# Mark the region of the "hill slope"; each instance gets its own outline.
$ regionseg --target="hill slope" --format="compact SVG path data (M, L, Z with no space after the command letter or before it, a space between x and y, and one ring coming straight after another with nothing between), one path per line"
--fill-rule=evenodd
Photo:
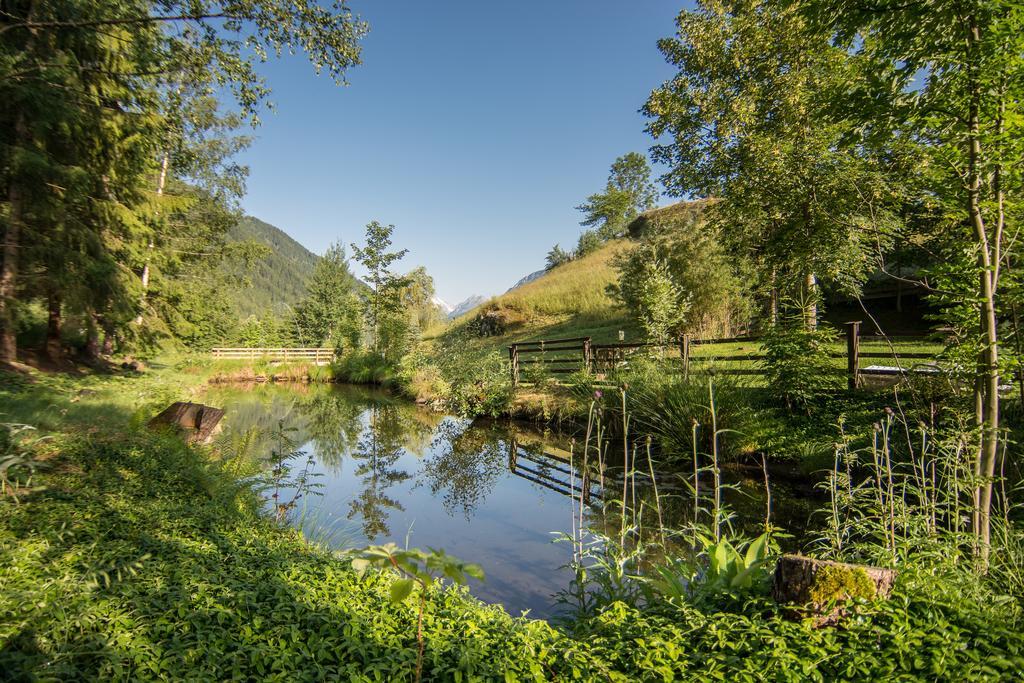
M506 324L506 334L483 341L485 345L501 345L513 340L590 336L596 341L617 341L619 329L626 331L627 339L637 339L636 330L626 313L606 291L607 286L617 281L617 273L612 263L613 258L631 247L630 240L617 240L580 259L574 260L543 273L539 277L514 288L456 320L448 332L454 334L465 329L480 311L497 313Z
M246 274L253 286L244 289L236 297L236 308L242 316L263 315L269 313L282 314L303 297L318 257L277 227L253 217L245 216L229 232L229 239L233 241L251 240L268 245L272 253L254 264Z

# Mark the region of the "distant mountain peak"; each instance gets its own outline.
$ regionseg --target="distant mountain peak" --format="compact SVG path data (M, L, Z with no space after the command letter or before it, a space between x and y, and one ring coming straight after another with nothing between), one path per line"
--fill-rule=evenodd
M479 295L472 295L452 308L448 315L448 319L455 319L471 311L487 301L487 297Z
M531 282L543 276L548 271L545 269L541 269L525 276L518 281L507 291L511 291L515 289Z
M438 296L434 296L432 299L432 303L446 315L446 316L452 313L454 307Z

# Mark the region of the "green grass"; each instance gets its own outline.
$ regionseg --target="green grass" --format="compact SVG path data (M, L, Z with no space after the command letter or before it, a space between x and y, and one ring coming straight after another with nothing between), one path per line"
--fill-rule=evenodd
M137 429L139 418L173 394L198 390L194 376L166 369L142 376L69 378L39 377L30 383L2 377L0 402L19 417L49 416L54 438L36 445L41 467L33 494L0 498L0 671L6 680L291 680L411 681L416 660L415 605L389 601L393 575L375 571L359 577L348 561L307 542L296 532L273 524L259 514L259 500L241 477L255 473L252 462L213 449L185 447L179 440ZM510 617L502 608L484 605L461 590L431 587L426 600L424 680L883 680L1011 680L1024 674L1024 638L1009 609L998 615L989 607L953 600L935 587L918 590L929 578L908 576L889 603L861 606L842 629L819 629L791 618L761 597L736 612L654 602L644 613L617 603L604 612L560 629L542 621Z
M474 311L460 318L437 336L442 339L460 335L474 316L482 310L499 310L509 319L508 335L483 339L477 346L496 348L511 342L548 338L591 336L595 341L606 342L618 341L618 330L626 331L628 340L638 340L639 332L626 313L606 291L607 286L617 281L617 272L612 264L613 258L630 248L629 240L617 240L580 259L562 265L546 273L538 279L495 298Z

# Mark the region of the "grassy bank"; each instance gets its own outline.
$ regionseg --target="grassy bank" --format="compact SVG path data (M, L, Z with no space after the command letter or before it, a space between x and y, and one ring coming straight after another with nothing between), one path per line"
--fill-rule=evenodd
M416 609L411 603L392 604L388 596L394 577L388 572L357 575L348 559L332 554L260 515L261 502L246 478L256 473L254 464L213 448L187 448L176 438L147 433L138 426L155 406L194 387L186 374L156 371L144 376L69 378L39 377L33 383L4 380L0 400L20 417L49 416L50 439L24 445L40 466L28 489L0 501L0 671L10 680L155 679L412 680L416 657ZM486 606L459 589L431 588L426 600L424 680L831 680L900 677L906 680L990 680L1024 674L1024 641L1013 605L965 601L949 580L907 567L891 602L859 605L842 629L821 629L790 619L758 593L743 603L693 604L652 597L642 611L619 603L559 628L542 621L510 617L501 607Z

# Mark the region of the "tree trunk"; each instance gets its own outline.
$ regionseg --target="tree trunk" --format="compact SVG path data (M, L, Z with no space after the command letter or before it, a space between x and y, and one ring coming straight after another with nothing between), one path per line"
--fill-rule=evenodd
M112 327L106 324L103 324L104 336L101 348L101 354L106 357L111 356L114 352L116 345L116 333Z
M17 348L14 307L17 297L18 250L24 229L24 198L18 169L15 169L8 186L8 214L3 233L2 260L0 267L0 363L12 363L17 361ZM25 119L24 111L20 110L16 117L14 127L14 148L24 148L31 144L31 134ZM27 55L34 51L35 31L30 29L23 52ZM26 9L25 21L30 24L35 16L35 2L29 2Z
M85 349L85 353L88 360L95 361L100 358L100 349L99 326L95 315L89 311L87 323L87 336Z
M63 346L61 334L62 322L62 302L59 294L51 292L48 297L48 317L45 347L45 355L52 363L59 364L64 361Z
M896 577L896 570L890 569L815 559L799 555L787 554L779 559L773 578L772 596L776 603L798 607L793 613L798 616L805 616L808 612L814 616L814 624L819 627L838 623L846 613L842 603L851 597L866 597L849 595L850 588L856 585L855 581L836 580L844 576L853 577L856 573L865 576L873 587L873 598L884 599L889 597ZM819 586L819 573L826 568L831 569L832 580L825 580ZM815 601L816 597L824 597L827 601L820 603Z
M17 359L17 352L15 310L17 295L18 251L24 226L24 200L19 178L15 176L10 181L8 192L8 219L5 224L3 240L2 263L0 267L0 363L14 363ZM30 143L30 136L23 114L19 112L15 124L16 145L24 146Z
M981 438L975 469L981 480L976 491L977 508L975 514L979 545L979 556L983 567L987 566L990 550L992 489L998 452L999 408L998 323L996 309L996 273L992 255L993 245L990 241L981 208L982 160L980 115L981 97L981 86L974 71L975 52L981 39L976 17L972 15L969 19L968 42L968 60L972 70L968 86L970 99L967 142L968 148L968 181L967 206L969 219L978 245L981 270L979 292L983 348L979 360L979 380L975 385L976 404L979 408Z
M143 312L145 308L151 272L151 266L150 261L155 245L153 238L151 238L148 244L148 250L147 259L144 264L141 276L142 293L140 303L140 309L135 321L137 325L142 323L143 317ZM162 159L160 174L159 175L156 193L159 203L159 198L163 195L169 162L169 155L165 152Z
M813 272L808 272L806 276L805 285L806 299L805 320L805 324L808 330L813 330L817 329L818 319L818 288L816 276Z

